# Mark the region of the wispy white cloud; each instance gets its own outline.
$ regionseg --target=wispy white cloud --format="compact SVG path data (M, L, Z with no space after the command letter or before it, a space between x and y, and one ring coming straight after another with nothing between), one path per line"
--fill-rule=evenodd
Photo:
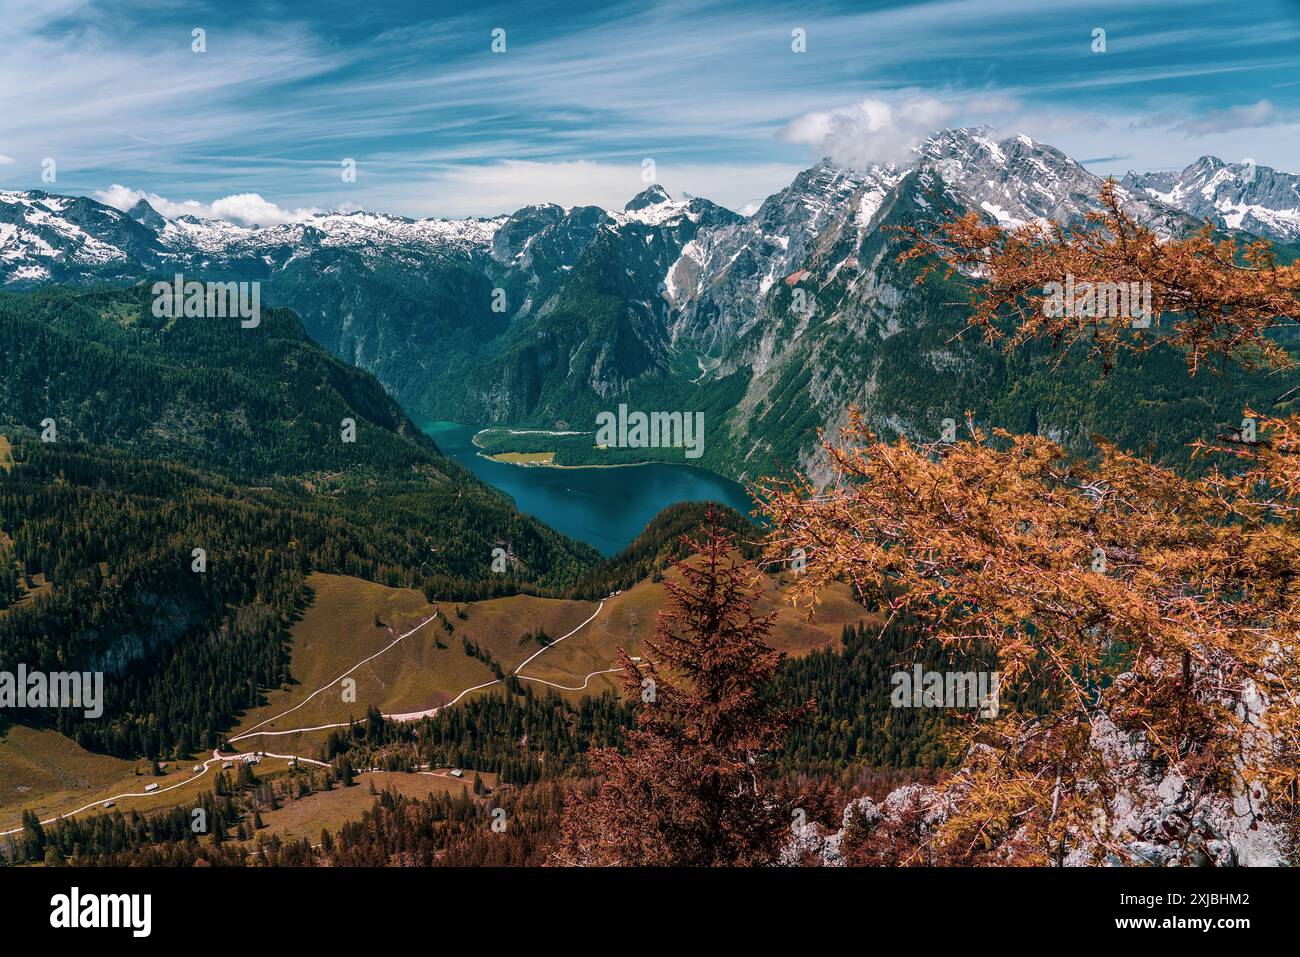
M131 4L123 4L116 16L95 3L7 4L0 0L4 13L0 20L0 109L7 143L21 156L56 159L60 180L81 184L90 172L151 170L169 179L185 168L221 174L221 167L202 158L202 154L230 150L251 154L270 141L283 142L274 132L275 98L270 92L317 78L343 66L349 58L329 48L299 22L246 22L210 32L208 54L191 51L189 29L173 25L168 31L133 21ZM39 175L39 162L32 161L30 175ZM9 16L15 6L23 9L16 17Z
M107 190L95 190L95 196L99 201L124 211L131 209L142 199L162 215L168 218L190 215L198 218L226 220L244 225L268 226L305 220L323 211L317 208L284 209L254 193L235 194L207 203L191 200L177 202L154 193L137 190L118 184L113 184Z
M952 116L951 107L930 96L915 96L894 105L879 97L868 98L850 106L830 110L810 112L797 117L780 130L778 135L787 142L806 144L825 154L841 165L864 166L879 162L905 162L915 144Z
M1300 19L1275 0L1251 18L1209 0L1061 0L1046 7L1038 0L901 0L886 7L833 0L811 6L784 0L756 7L738 0L617 0L608 6L504 0L486 10L444 15L437 5L399 7L283 2L268 16L200 0L184 5L119 0L48 0L41 4L0 0L0 113L9 163L0 162L0 186L92 193L124 182L212 210L229 198L229 215L269 220L351 203L412 215L498 212L525 201L620 203L624 173L651 156L662 168L690 171L694 191L737 208L782 184L773 177L828 154L846 164L905 158L909 147L936 126L989 124L1001 131L1020 130L1078 156L1131 158L1137 168L1183 163L1203 152L1246 153L1285 169L1300 152L1300 128L1287 120L1300 105L1300 89L1274 82L1295 72ZM498 24L508 30L508 53L491 54L489 30ZM58 160L59 181L51 187L38 179L42 157ZM342 182L337 165L346 156L359 161L357 182ZM190 28L208 29L208 53L190 52ZM1091 53L1091 29L1108 30L1108 53ZM807 30L807 53L790 50L790 30Z
M595 205L617 210L646 186L639 163L505 161L483 165L467 165L445 169L430 177L430 212L436 210L443 215L487 215L537 202L540 196L560 205ZM742 165L673 163L669 162L655 165L655 180L676 197L687 194L705 197L737 210L787 185L800 169L799 165L775 164Z
M1010 98L990 95L958 96L944 99L918 92L906 92L901 94L873 96L848 106L806 113L793 119L779 131L778 136L788 142L805 144L841 165L858 167L887 162L903 163L911 159L915 147L935 131L955 122L969 122L998 126L1006 125L1025 112L1021 102Z
M1163 127L1190 137L1284 124L1300 123L1300 111L1293 109L1282 110L1266 98L1253 103L1237 105L1227 108L1209 111L1198 116L1162 113L1136 124L1136 128Z
M490 216L541 201L567 206L593 205L616 210L647 186L640 165L589 162L504 161L497 163L447 167L422 175L416 183L406 180L392 185L391 191L382 183L358 195L366 201L349 200L329 208L344 210L366 208L391 212L400 208L406 215L453 217ZM800 171L800 166L776 164L734 167L705 164L670 164L656 168L655 180L674 196L699 195L734 209L752 208L769 194L785 186ZM93 192L97 200L125 211L143 199L165 217L191 216L261 226L306 220L326 210L321 207L284 208L255 193L230 195L208 203L190 199L178 201L153 193L114 183L110 188Z

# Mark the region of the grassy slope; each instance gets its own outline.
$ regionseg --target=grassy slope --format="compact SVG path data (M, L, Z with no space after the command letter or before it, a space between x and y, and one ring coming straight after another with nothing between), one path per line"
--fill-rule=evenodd
M357 682L357 702L344 703L338 690L321 694L266 729L279 730L360 719L371 704L388 713L414 711L445 703L462 690L493 679L488 666L464 653L462 635L481 645L509 672L543 646L534 641L521 641L523 634L541 628L553 639L569 632L596 611L596 603L520 596L470 603L443 603L437 606L454 626L450 635L435 621L352 673ZM309 695L390 643L389 624L401 635L435 609L414 590L391 588L354 578L316 573L308 579L316 598L293 629L292 671L296 684L269 692L266 704L242 716L235 735L308 699ZM23 809L34 809L44 818L157 781L164 787L191 776L192 760L176 762L162 779L136 774L142 764L87 752L56 732L12 726L0 743L0 831L17 826ZM618 646L639 655L663 600L664 586L646 581L608 600L603 611L592 623L531 661L522 674L569 686L579 686L590 672L613 667ZM865 610L850 600L846 589L831 589L812 623L771 594L763 603L764 610L779 610L771 644L795 657L838 641L843 624L866 618ZM266 822L282 834L316 837L321 829L356 817L373 802L364 786L294 802ZM328 734L320 732L250 738L235 744L236 750L314 756ZM174 807L212 787L211 771L190 785L150 797L120 799L118 807L145 810ZM438 786L429 775L391 775L420 796ZM564 692L571 700L617 687L613 675L593 677L585 692ZM260 778L284 769L286 763L268 758L256 769ZM465 782L450 778L442 783L454 790ZM376 613L386 626L375 627ZM468 618L455 617L459 607Z
M318 791L295 801L285 801L278 809L260 811L265 827L257 832L256 840L264 840L275 834L287 842L306 838L313 843L319 842L322 829L335 833L346 823L357 820L372 807L376 799L369 788L372 780L377 791L393 790L420 801L432 794L458 794L463 790L472 790L472 773L460 779L444 774L409 774L393 772L359 773L354 787L336 787L328 791ZM495 774L483 773L481 778L490 787L495 786Z
M149 811L169 808L186 803L213 788L215 764L204 775L196 776L191 769L201 758L170 763L161 777L150 774L148 764L89 752L56 731L11 724L0 736L0 832L20 826L23 810L34 810L42 820L124 793L143 792L145 785L158 782L161 793L118 799L116 809ZM268 758L257 767L259 777L287 769L289 762ZM192 779L181 787L166 791L161 790Z
M435 609L410 589L394 589L348 577L317 574L309 579L317 598L293 630L292 673L297 683L269 693L267 704L249 712L239 722L236 735L301 704L295 711L258 729L282 731L361 719L371 705L386 713L408 713L443 705L465 690L494 679L488 665L464 653L465 637L490 653L508 674L544 646L523 636L541 629L553 641L582 624L596 611L597 603L518 596L471 603L444 603L438 606L455 628L449 635L436 620L349 675L356 680L356 702L343 702L340 684L309 700L310 695L393 641L388 629L374 625L374 614L403 634ZM664 600L664 585L646 581L608 600L593 622L531 660L521 674L576 688L593 672L614 667L619 646L640 655ZM869 616L849 598L847 587L829 589L814 621L807 621L773 592L759 607L779 613L770 643L795 657L838 641L843 626ZM235 744L240 749L312 754L328 734L324 731L249 738ZM585 691L564 692L571 700L617 688L615 675L593 675ZM458 608L468 617L456 617Z
M623 647L632 655L642 654L644 640L653 634L657 611L664 606L665 590L663 584L647 582L638 584L607 601L604 611L583 634L564 641L529 664L523 674L570 687L580 686L588 674L615 666L618 647ZM771 646L797 657L838 641L844 624L855 623L868 616L866 610L852 601L845 585L828 589L814 621L805 620L801 611L791 608L776 591L770 591L759 604L760 612L777 611L777 617L770 639ZM584 692L565 693L574 698L621 687L618 675L594 675ZM671 570L665 577L676 581L678 574ZM775 588L776 580L768 578L767 584Z
M554 637L567 632L589 616L596 605L521 595L473 603L428 604L417 591L388 587L345 576L314 574L308 579L316 598L293 629L291 668L296 684L268 693L266 704L244 715L233 734L245 732L266 719L306 702L290 714L265 726L264 730L284 730L363 718L371 705L386 713L407 713L443 705L463 690L494 678L487 664L465 653L463 637L482 646L508 671L541 647L534 642L520 643L523 633L541 628ZM438 606L440 617L349 675L356 680L356 702L343 702L340 687L307 700L311 693L332 682L361 660L377 653L394 640L387 627L375 627L374 614L402 635L432 613ZM237 743L241 749L280 750L288 742L323 741L324 733L298 736L262 737ZM466 610L467 620L456 618L457 606ZM443 619L452 623L452 633L443 630Z

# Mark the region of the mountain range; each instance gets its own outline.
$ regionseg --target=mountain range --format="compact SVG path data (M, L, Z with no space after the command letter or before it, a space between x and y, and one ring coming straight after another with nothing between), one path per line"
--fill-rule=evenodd
M1300 236L1300 177L1252 163L1227 163L1213 156L1204 156L1180 172L1163 172L1143 174L1128 174L1123 181L1128 188L1223 228L1246 231L1277 242L1294 243Z
M1252 376L1177 386L1162 376L1180 360L1157 350L1142 369L1056 373L1046 354L1007 355L959 338L967 293L954 283L913 284L916 269L897 264L904 228L971 211L1008 226L1036 219L1077 224L1096 204L1102 180L1061 151L1022 135L995 140L985 128L940 131L920 145L911 163L851 171L820 161L745 217L701 198L677 200L653 183L619 210L539 204L486 220L417 220L369 212L333 212L268 228L160 214L143 200L127 212L84 198L38 192L0 193L0 281L7 290L43 285L129 284L164 275L261 282L263 301L295 309L309 336L343 360L372 372L415 420L449 419L479 426L499 424L591 429L596 413L618 407L706 412L707 441L702 465L743 480L796 465L824 479L816 430L841 425L853 403L882 434L938 435L941 421L972 411L978 421L1083 444L1094 430L1135 447L1176 450L1193 437L1186 403L1210 409L1207 432L1239 418L1242 401L1266 407L1280 391ZM1273 240L1288 259L1300 224L1300 176L1205 157L1178 173L1129 174L1120 184L1125 206L1163 235L1186 234L1204 221ZM586 438L558 443L557 462L593 461L599 454ZM1158 382L1160 402L1134 405L1132 397ZM665 460L681 450L645 451Z

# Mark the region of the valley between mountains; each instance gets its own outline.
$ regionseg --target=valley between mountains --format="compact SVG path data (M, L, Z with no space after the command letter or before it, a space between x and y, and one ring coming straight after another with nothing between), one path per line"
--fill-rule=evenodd
M1189 442L1234 424L1244 400L1266 412L1280 391L1245 371L1230 384L1177 377L1178 356L1160 351L1105 378L1095 364L1062 363L1045 354L1004 355L960 334L969 296L957 282L914 284L916 269L896 263L908 228L971 210L1005 226L1035 220L1077 224L1096 206L1101 180L1063 152L1022 135L994 141L986 129L954 129L929 137L910 164L849 171L825 161L805 171L746 218L700 197L676 198L652 184L619 210L538 205L486 220L413 220L371 212L323 213L295 223L259 228L182 216L167 220L142 201L124 212L86 198L36 193L0 193L0 281L5 289L138 282L171 275L263 283L263 301L295 309L308 336L348 363L369 371L416 421L443 420L496 429L484 435L488 452L535 456L560 465L683 460L681 448L596 449L595 416L619 408L703 413L706 433L699 465L741 482L794 466L826 479L815 431L839 427L853 404L883 436L937 437L944 420L972 412L978 425L1044 433L1080 450L1097 431L1128 447L1178 457ZM1120 186L1136 216L1165 235L1187 234L1203 223L1272 240L1286 261L1300 232L1300 176L1203 157L1179 173L1129 174ZM522 432L540 429L580 434L554 437Z

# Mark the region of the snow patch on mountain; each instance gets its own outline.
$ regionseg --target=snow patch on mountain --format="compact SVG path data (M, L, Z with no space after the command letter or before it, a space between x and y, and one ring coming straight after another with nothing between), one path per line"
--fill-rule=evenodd
M1247 231L1274 241L1288 243L1300 240L1300 177L1254 163L1227 163L1215 157L1205 156L1181 170L1146 173L1129 173L1122 182L1133 191L1157 200L1200 220L1207 220L1217 227Z

